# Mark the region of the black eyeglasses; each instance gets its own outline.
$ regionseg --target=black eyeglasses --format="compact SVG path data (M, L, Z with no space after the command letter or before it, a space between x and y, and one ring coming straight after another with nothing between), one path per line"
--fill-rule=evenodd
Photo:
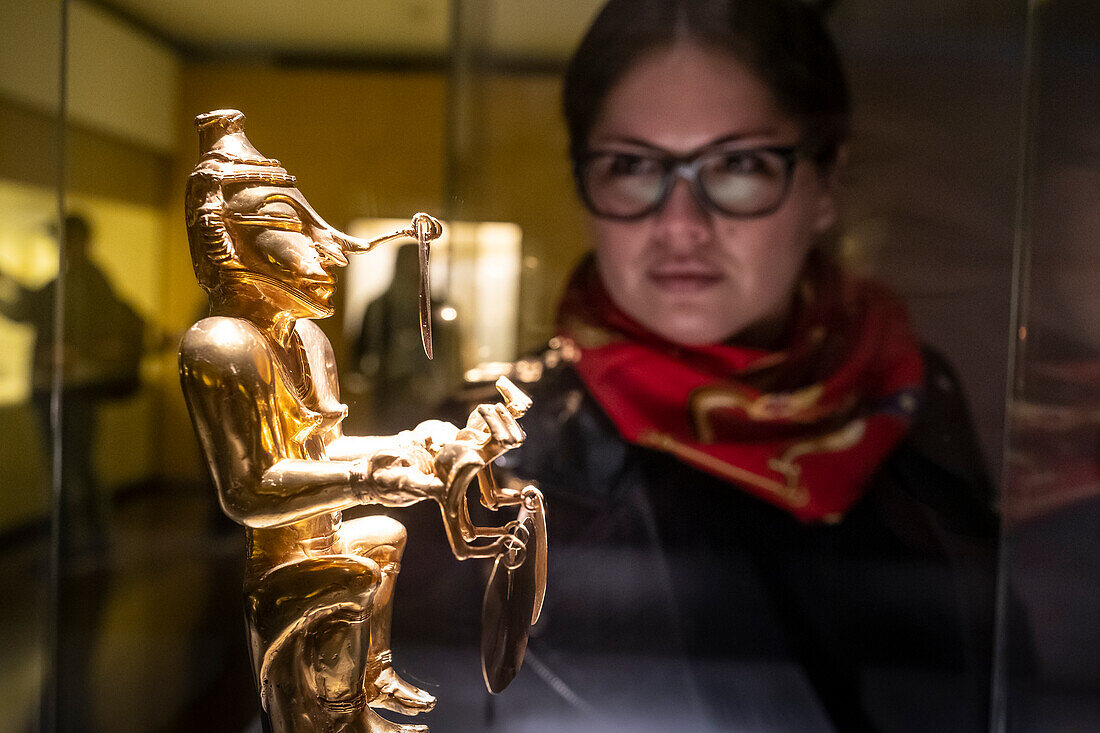
M636 220L653 214L663 206L679 177L687 179L699 203L709 210L727 217L746 218L765 216L779 208L788 192L792 172L802 149L799 145L750 148L738 148L727 143L702 150L683 157L647 151L592 151L576 161L575 174L581 197L588 208L597 216L622 220Z

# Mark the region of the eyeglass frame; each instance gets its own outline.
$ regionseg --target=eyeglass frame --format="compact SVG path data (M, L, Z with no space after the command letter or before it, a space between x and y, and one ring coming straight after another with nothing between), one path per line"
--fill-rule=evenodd
M682 178L689 183L695 200L707 211L727 218L740 219L762 218L773 213L781 207L789 193L793 172L799 158L806 156L805 142L788 145L764 146L736 149L736 152L752 153L765 152L778 155L783 160L783 186L775 203L769 208L750 214L738 214L727 212L709 197L699 178L699 165L708 154L721 151L729 144L729 140L715 141L686 155L676 156L660 148L652 148L663 168L661 180L662 190L654 202L637 214L627 215L608 214L597 210L592 201L584 181L584 174L587 167L596 158L608 155L630 155L635 154L627 151L589 150L574 160L573 173L578 192L583 203L594 216L620 221L637 221L659 212L666 203L678 180ZM640 157L645 157L646 153L636 153Z

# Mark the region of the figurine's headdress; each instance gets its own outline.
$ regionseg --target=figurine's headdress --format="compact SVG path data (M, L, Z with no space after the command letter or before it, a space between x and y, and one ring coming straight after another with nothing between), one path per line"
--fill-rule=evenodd
M265 157L250 143L244 132L244 114L237 110L226 109L208 112L197 116L194 121L199 134L200 160L192 174L214 177L223 182L255 182L276 185L294 185L295 178L287 173L278 160Z
M294 186L296 181L277 160L265 157L250 143L244 132L245 115L238 110L224 109L198 115L194 121L199 134L200 158L188 179L185 204L185 214L193 265L200 285L208 291L216 287L219 272L228 269L236 269L239 265L224 223L224 185L235 183L253 183L280 186Z

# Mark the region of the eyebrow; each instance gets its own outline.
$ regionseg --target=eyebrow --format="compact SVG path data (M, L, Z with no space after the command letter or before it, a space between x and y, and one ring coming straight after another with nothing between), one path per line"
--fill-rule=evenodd
M266 203L271 202L278 202L291 204L300 218L312 224L320 226L320 222L316 218L311 209L307 204L291 195L283 192L271 192L265 193L257 205L261 206Z
M778 134L776 128L766 128L764 129L729 134L720 136L693 149L684 154L689 155L727 143L753 138L774 136ZM677 155L674 151L654 144L643 139L630 136L609 138L605 143L616 143L632 145L665 154Z

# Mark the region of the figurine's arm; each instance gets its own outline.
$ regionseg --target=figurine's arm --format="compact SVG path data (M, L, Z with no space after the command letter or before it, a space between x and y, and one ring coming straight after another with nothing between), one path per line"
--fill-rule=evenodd
M371 457L377 453L405 449L411 453L415 449L410 440L402 440L408 433L402 433L395 436L349 436L338 434L326 443L326 453L329 459L335 461L352 461ZM427 466L430 471L430 456Z
M277 497L275 502L260 501L249 512L245 524L256 527L276 526L308 517L323 511L341 509L360 504L379 504L390 507L408 506L441 494L444 485L434 475L424 472L405 458L403 451L379 450L367 459L351 461L284 459L277 462L264 472L257 494Z
M180 370L183 392L224 510L234 521L257 528L289 523L327 511L357 505L352 463L308 460L296 453L293 436L284 435L277 397L279 379L272 354L262 335L252 324L241 319L217 317L202 320L186 333L180 347Z
M384 493L408 502L425 498L424 492L438 489L439 481L395 462L395 457L376 450L367 460L313 460L303 456L294 436L284 434L278 405L279 377L271 352L259 331L245 320L229 318L206 318L186 333L180 348L180 372L184 394L225 513L237 522L252 527L271 527L295 522L324 512L376 501Z

